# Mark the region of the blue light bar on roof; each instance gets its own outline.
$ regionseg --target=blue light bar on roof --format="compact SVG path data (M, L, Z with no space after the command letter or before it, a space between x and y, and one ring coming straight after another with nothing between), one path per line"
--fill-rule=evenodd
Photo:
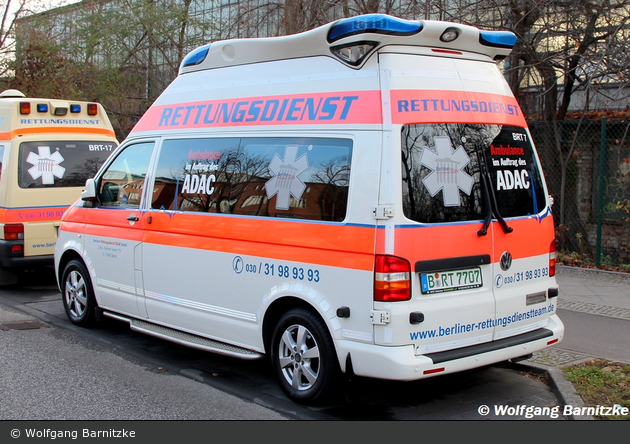
M81 110L81 105L79 104L71 104L70 107L70 112L73 113L79 113Z
M205 59L209 51L210 45L206 45L196 49L185 58L182 64L182 67L193 66L202 63Z
M480 31L479 40L480 43L485 46L510 49L514 47L517 41L517 38L515 34L509 31Z
M416 34L422 30L422 24L418 21L405 20L383 14L368 14L340 20L332 26L328 34L328 42L331 43L340 39L354 35L365 33L372 33L405 36Z

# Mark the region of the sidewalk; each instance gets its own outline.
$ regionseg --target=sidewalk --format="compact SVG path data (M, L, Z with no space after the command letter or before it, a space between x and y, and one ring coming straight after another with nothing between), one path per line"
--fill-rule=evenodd
M626 320L630 320L630 273L609 272L600 270L561 266L558 266L556 276L560 290L558 298L558 309L575 311ZM597 357L575 353L571 353L552 347L541 353L535 354L529 362L542 365L555 367L574 363ZM563 348L561 342L559 349Z
M558 266L556 276L560 290L558 298L558 309L580 312L625 320L630 320L630 273L621 273L562 266ZM565 377L561 367L600 357L561 349L562 343L555 347L551 347L540 352L534 353L532 358L519 364L524 367L548 373L550 386L560 401L565 405L584 406L582 399L578 396L573 386ZM593 420L591 416L575 416L569 419L582 420Z

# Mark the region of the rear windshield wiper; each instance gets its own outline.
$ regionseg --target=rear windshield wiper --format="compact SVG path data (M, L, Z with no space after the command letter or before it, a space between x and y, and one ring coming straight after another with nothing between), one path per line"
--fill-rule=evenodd
M497 220L506 234L512 232L513 228L508 226L498 209L498 205L492 184L492 181L487 166L485 154L482 148L476 145L475 147L479 160L481 180L481 185L484 201L487 211L483 226L477 233L478 236L485 236L493 215Z

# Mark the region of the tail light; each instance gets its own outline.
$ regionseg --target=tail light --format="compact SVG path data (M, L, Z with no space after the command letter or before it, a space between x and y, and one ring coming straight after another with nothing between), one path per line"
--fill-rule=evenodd
M4 224L4 240L24 240L24 228L23 224Z
M94 103L88 103L87 105L87 109L88 115L97 115L98 111L98 104Z
M386 302L398 301L402 301L411 299L411 284L410 280L411 272L411 268L408 261L399 257L384 255L377 255L375 263L374 300Z
M555 276L556 270L556 241L554 237L554 239L550 244L549 261L549 276Z

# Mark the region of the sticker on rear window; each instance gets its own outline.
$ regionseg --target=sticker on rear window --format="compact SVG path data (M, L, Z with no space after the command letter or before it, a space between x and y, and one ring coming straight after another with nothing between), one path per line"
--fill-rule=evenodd
M28 171L33 180L37 180L40 176L44 185L54 184L55 178L62 179L65 173L66 169L58 164L65 160L58 150L51 154L49 146L38 146L38 155L31 151L26 160L29 163L33 165Z

